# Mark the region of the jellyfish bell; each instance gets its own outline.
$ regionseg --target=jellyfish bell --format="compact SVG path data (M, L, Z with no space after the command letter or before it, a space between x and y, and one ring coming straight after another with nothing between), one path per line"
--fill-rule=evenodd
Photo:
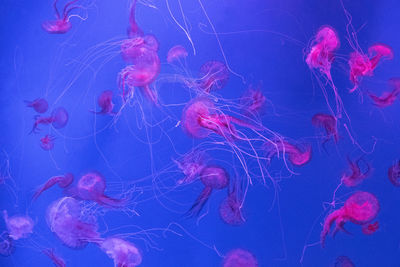
M230 72L229 71L225 64L219 61L207 61L201 66L199 76L198 85L203 92L208 93L212 91L219 90L223 88L227 84L229 77Z
M115 266L135 267L141 264L142 260L142 255L138 248L133 244L127 241L120 238L114 237L109 237L100 242L100 246L101 250L105 252L108 256L114 260Z
M227 195L222 201L219 207L219 214L222 221L230 225L234 226L238 226L244 224L245 220L242 213L242 200L244 193L241 185L237 178L231 187L228 191Z
M72 25L70 21L66 21L58 19L56 20L52 20L44 21L41 26L42 26L43 30L51 34L63 34L68 32L72 27Z
M9 234L10 235L8 236L14 240L18 240L20 239L29 237L33 232L34 223L32 219L28 216L17 215L10 217L8 216L8 212L5 210L3 210L3 217Z
M187 51L183 46L179 45L175 45L168 51L167 58L167 62L170 63L186 58L188 56L188 52Z
M52 120L53 118L52 126L57 129L64 128L67 123L69 118L68 113L63 107L60 107L56 109L51 113Z
M331 267L355 267L355 265L349 257L345 256L338 256L335 261L334 265Z
M242 249L234 249L230 251L229 251L225 257L224 258L222 265L222 267L258 267L259 265L257 260L255 256L249 251Z
M41 98L39 98L32 101L25 101L25 102L28 108L29 107L33 108L36 112L41 113L45 113L48 109L48 103L45 99Z
M393 165L389 167L388 172L388 176L389 180L394 186L399 187L400 185L400 161L398 161L393 164Z

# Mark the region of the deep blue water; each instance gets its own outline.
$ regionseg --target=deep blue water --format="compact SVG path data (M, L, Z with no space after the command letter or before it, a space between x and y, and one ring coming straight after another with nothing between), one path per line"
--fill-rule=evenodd
M374 106L366 93L372 91L379 95L388 89L387 80L400 75L400 64L397 56L400 50L399 27L400 2L393 0L375 1L343 0L346 10L351 14L359 45L366 52L373 43L385 43L393 49L395 58L378 64L373 76L363 79L359 93L348 94L352 85L349 79L348 56L353 50L348 42L346 28L349 21L339 0L302 1L298 0L202 1L203 8L198 0L168 0L170 9L181 25L187 23L196 53L184 33L173 20L167 8L167 1L144 1L137 4L136 19L144 33L154 35L160 43L161 72L152 86L157 91L161 104L159 108L151 104L136 91L138 102L125 106L114 125L112 116L96 115L89 110L98 110L97 98L103 90L113 90L114 112L122 106L117 83L117 75L127 64L121 59L117 42L126 38L129 16L129 1L79 1L84 7L71 12L84 18L71 17L72 29L65 34L49 34L40 27L43 20L53 19L52 1L0 1L1 56L0 65L0 160L3 183L0 187L0 210L7 210L9 215L28 215L34 220L33 234L26 238L15 241L15 250L9 257L0 257L0 266L52 266L52 262L40 250L51 248L66 261L67 266L113 266L113 261L94 243L82 249L69 249L51 232L46 222L46 209L54 201L66 195L57 185L45 192L35 201L31 201L34 191L50 177L70 172L75 176L74 186L82 174L96 170L105 177L107 185L106 195L117 197L130 190L129 210L109 210L93 205L102 237L122 234L140 250L143 258L141 266L189 267L194 266L221 266L224 257L231 249L242 248L254 253L260 266L332 266L339 255L348 256L356 266L400 266L399 191L387 178L387 169L400 157L399 101L384 109ZM196 78L200 66L208 60L216 60L229 64L232 72L225 87L213 94L225 111L239 112L230 104L238 101L250 84L259 85L268 101L261 118L263 125L287 138L312 145L312 160L303 167L289 167L295 174L291 175L281 160L275 158L269 167L262 161L264 174L269 173L279 186L275 188L269 180L263 183L254 158L246 157L250 168L255 174L248 189L242 211L246 222L240 226L229 226L219 219L218 208L226 194L226 189L213 192L199 220L185 216L204 186L198 181L185 186L173 186L183 176L173 161L197 146L207 150L214 163L224 166L233 180L248 181L243 168L224 139L214 133L203 139L191 139L179 124L185 104L195 96L177 77ZM336 30L341 42L332 65L332 76L351 121L352 135L359 145L352 143L342 123L339 128L340 139L337 144L331 141L322 146L321 131L312 126L310 117L319 112L329 113L321 88L304 60L312 38L322 25L329 25ZM372 167L373 173L356 188L340 187L336 194L336 209L340 208L347 197L357 190L372 192L379 200L381 208L377 218L380 228L373 235L364 235L359 225L345 223L350 235L340 231L334 239L329 235L324 249L318 244L324 218L331 210L326 203L332 201L333 194L348 166L347 156L353 159L362 156ZM25 105L24 100L32 100L41 97L49 102L49 113L56 107L64 106L70 115L66 128L55 129L47 125L40 125L40 133L30 133L36 113ZM177 68L165 61L168 50L179 43L189 51L184 67ZM40 148L40 138L47 134L54 136L54 148L48 152ZM209 21L219 35L220 47ZM1 220L0 231L6 231L6 224ZM334 99L330 88L326 86L330 100Z

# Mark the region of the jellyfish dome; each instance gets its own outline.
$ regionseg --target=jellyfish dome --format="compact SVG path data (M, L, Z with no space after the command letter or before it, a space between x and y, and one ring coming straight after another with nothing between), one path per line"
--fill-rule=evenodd
M141 264L142 260L142 256L139 250L136 246L129 242L119 238L114 237L110 237L101 242L100 248L111 258L114 260L115 266L135 267Z
M347 199L344 205L345 212L351 221L356 224L364 224L369 222L373 220L377 215L380 209L379 201L374 195L368 192L359 191L355 193Z
M250 252L246 250L242 249L235 249L228 252L228 253L225 257L222 266L225 267L255 267L259 266L257 260L254 255Z
M20 215L9 217L7 212L8 211L4 210L3 215L9 235L9 237L15 240L17 240L23 238L27 238L33 231L34 223L32 219L28 216L18 216Z

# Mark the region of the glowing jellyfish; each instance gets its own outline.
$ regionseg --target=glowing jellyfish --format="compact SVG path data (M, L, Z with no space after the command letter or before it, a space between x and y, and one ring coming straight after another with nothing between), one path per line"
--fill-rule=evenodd
M7 232L3 232L0 236L0 255L5 256L5 257L9 256L15 251L14 242Z
M15 216L9 217L7 211L5 210L4 209L3 214L4 219L9 235L11 239L16 240L29 237L29 235L33 233L34 222L33 221L29 216L21 216L17 215Z
M54 137L47 134L48 135L46 135L40 139L40 146L43 150L47 151L53 149L54 147L54 142L55 138Z
M337 120L334 116L327 114L322 113L318 113L313 116L311 121L313 126L315 127L322 128L324 129L326 133L326 137L324 141L323 140L323 145L332 138L337 143L339 139L339 136L337 126Z
M371 173L371 166L361 157L355 161L353 161L349 158L348 157L348 161L350 169L350 173L346 173L342 176L341 180L345 186L349 187L353 187L357 186L362 183L362 181L368 177ZM362 171L360 165L361 162L364 162L366 166L366 170Z
M219 61L208 61L202 65L200 69L200 77L198 81L198 85L203 92L209 93L213 91L222 89L227 83L229 78L229 71L225 64Z
M394 186L399 187L400 185L400 161L395 162L393 165L389 167L388 172L388 177L390 181Z
M73 5L79 0L73 0L66 3L61 14L60 13L57 7L57 4L58 0L54 0L53 5L54 10L55 12L56 20L52 20L46 21L42 23L42 28L47 32L51 34L63 34L67 32L71 29L72 25L69 20L71 16L72 15L69 15L72 10L77 9L82 7L79 5Z
M65 188L72 184L74 178L72 174L71 173L67 173L64 175L51 177L49 180L36 191L33 197L33 200L35 200L46 190L57 184L61 188Z
M55 254L54 249L45 249L41 251L43 252L41 253L45 254L48 258L49 257L52 262L53 262L56 267L66 267L66 265L65 260L60 257L59 255Z
M221 167L217 166L208 166L204 168L200 174L200 179L204 186L205 186L203 190L198 197L195 202L190 209L188 213L189 216L198 216L201 211L203 207L209 198L213 190L220 190L227 187L229 183L229 176L227 172Z
M51 231L61 240L63 244L71 248L83 248L90 242L97 242L100 240L100 236L98 232L97 220L94 215L86 216L83 213L81 207L80 202L73 198L69 197L64 197L52 203L47 210L46 219Z
M246 250L242 249L235 249L228 252L228 253L224 258L222 266L225 267L255 267L259 266L258 262L255 256L250 252Z
M379 228L379 222L377 221L373 223L364 224L362 227L362 232L367 235L370 235L376 232Z
M205 152L196 150L195 150L193 151L192 151L186 155L180 160L174 160L174 161L185 176L184 178L177 181L177 185L184 184L188 184L196 180L199 175L201 172L206 166L207 160L208 162L208 157Z
M36 112L41 113L45 113L48 109L48 103L45 99L41 98L39 98L32 101L25 101L25 102L28 108L29 107L33 108Z
M32 132L36 132L37 130L38 125L43 124L52 124L53 128L59 129L64 128L67 123L69 118L68 113L63 107L59 107L53 111L49 117L44 117L36 116L35 118L35 122L33 126Z
M244 224L245 220L242 214L243 191L238 181L236 181L230 189L227 196L221 203L219 209L219 214L221 219L226 223L233 226L238 226Z
M111 115L115 114L113 112L114 105L112 101L113 93L111 90L104 90L100 95L98 99L98 104L101 109L100 111L93 113L104 115L109 114L107 115Z
M333 267L355 267L355 265L351 260L349 257L345 256L338 256L336 259L334 264Z
M253 114L261 112L265 105L267 99L259 88L256 89L251 86L250 86L243 95L240 100L240 103L243 107L243 111L247 113Z
M173 61L178 61L187 57L188 56L188 52L187 51L184 47L180 45L175 45L177 46L173 46L168 52L167 57L167 62L170 63L175 62Z
M142 261L142 257L141 253L137 247L133 244L129 242L119 238L115 237L109 237L100 243L100 247L108 256L114 260L114 266L134 267L140 265Z
M382 108L387 107L393 104L398 97L398 96L400 92L400 78L393 78L389 80L389 84L393 87L392 91L388 92L384 92L381 96L378 96L372 93L368 93L369 96L373 102L375 106Z
M312 154L312 149L310 145L298 146L292 144L285 140L281 140L273 144L267 141L264 145L264 148L268 162L270 162L272 158L280 153L284 156L287 155L288 159L292 165L300 167L306 164L311 160Z
M321 244L324 248L326 236L329 234L332 224L335 223L336 225L333 231L333 236L340 230L347 232L344 228L344 224L349 221L355 224L362 225L370 223L371 221L375 219L380 209L379 201L374 195L368 192L358 191L350 196L345 202L343 207L339 209L334 211L328 215L324 222L323 229L321 233Z

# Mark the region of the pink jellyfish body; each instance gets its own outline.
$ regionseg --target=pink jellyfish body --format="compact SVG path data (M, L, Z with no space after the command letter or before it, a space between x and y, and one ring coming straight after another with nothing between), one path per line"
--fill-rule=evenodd
M71 173L67 173L64 175L51 177L48 181L37 190L36 191L33 197L33 200L36 200L43 192L57 184L61 188L65 188L72 184L74 178L72 174Z
M42 23L42 28L47 32L51 34L63 34L67 32L71 29L72 26L70 20L69 22L70 17L69 13L73 10L82 7L79 5L73 5L79 0L73 0L66 3L61 14L60 13L57 7L57 4L58 0L54 0L53 7L55 12L56 20L52 20L46 21Z
M54 253L54 249L45 249L41 251L43 252L42 253L48 257L49 257L52 262L53 262L56 267L66 267L66 265L65 260L61 258L61 257Z
M322 113L318 113L313 116L311 121L313 126L315 127L322 128L325 130L326 136L325 140L323 141L323 145L332 138L337 143L339 139L339 136L337 126L337 120L334 116L327 114Z
M198 176L205 167L207 163L208 159L208 157L205 152L201 151L193 150L195 151L192 151L186 155L180 160L179 161L175 160L174 161L185 176L184 178L177 181L177 185L184 184L188 184L196 180Z
M47 222L50 228L63 243L65 245L71 248L83 248L90 242L96 243L100 240L100 236L97 230L98 228L95 216L87 216L83 218L81 207L79 201L70 197L64 197L52 203L47 210L47 217L46 215Z
M388 172L388 177L390 181L394 186L399 187L400 187L400 161L398 161L393 164L393 165L389 167Z
M94 113L103 115L110 114L108 115L112 115L114 114L113 111L114 105L112 101L113 93L111 90L104 90L100 95L98 99L98 104L101 109L100 111Z
M266 152L266 157L269 162L271 161L272 157L281 153L282 153L284 157L286 154L289 160L292 165L300 167L308 163L311 159L312 155L312 149L310 145L305 145L302 147L292 144L285 140L280 140L273 144L269 142L264 144L264 149Z
M222 266L225 267L255 267L259 266L258 262L254 255L250 252L246 250L242 249L235 249L228 252L228 253L224 258Z
M338 256L336 259L334 264L333 267L355 267L355 265L351 260L349 257L345 256Z
M265 108L265 104L267 100L265 96L263 94L261 89L257 88L253 88L253 86L249 86L249 87L243 95L240 100L240 104L243 106L242 111L248 114L254 114L252 115L259 113Z
M222 89L227 83L229 78L229 71L225 64L219 61L208 61L202 65L200 69L200 77L198 81L198 85L203 92L209 93L213 91Z
M27 238L33 231L34 223L32 219L28 216L15 216L9 217L7 211L5 210L4 209L3 214L4 219L9 235L9 237L13 239L13 240L17 240L23 238Z
M242 202L243 194L241 186L238 182L234 182L233 185L229 191L227 196L221 203L219 209L219 214L222 221L228 224L233 226L237 226L242 225L245 221L241 211L242 207Z
M361 157L355 161L353 161L349 158L348 157L348 161L350 169L350 173L346 173L342 176L341 180L345 186L350 187L354 187L359 185L365 179L371 174L371 166ZM364 162L366 166L366 170L362 171L360 165L361 162Z
M25 101L25 102L28 108L29 107L33 108L36 112L41 113L45 113L48 109L48 103L45 99L41 98L39 98L32 101Z
M364 225L369 223L375 219L380 209L379 201L374 195L368 192L358 191L350 196L345 202L343 207L339 209L334 211L328 215L324 222L323 229L321 233L321 244L323 248L324 246L326 237L329 233L332 225L334 222L336 225L333 231L333 236L340 230L347 232L344 228L344 224L348 221L360 225Z
M364 224L362 227L362 232L367 235L370 235L376 232L379 228L379 223L377 220L376 222L367 224Z
M384 92L381 96L378 96L372 93L368 93L368 94L373 102L377 107L383 108L392 105L397 98L400 92L400 78L391 78L389 81L389 85L393 88L392 91L388 92Z
M168 52L167 57L167 62L170 63L175 62L173 61L178 61L187 57L188 56L188 52L187 51L184 47L180 45L175 45L177 46L173 46Z
M53 149L54 147L54 142L55 138L54 137L47 134L48 135L46 135L40 139L40 146L43 150L47 151Z
M59 129L64 128L67 123L69 118L68 113L63 107L59 107L53 111L49 117L44 117L36 116L35 118L35 122L32 131L33 132L37 131L37 129L38 125L43 124L52 124L53 128Z
M13 239L9 236L9 233L5 232L4 232L0 234L0 255L4 256L6 257L11 255L15 250L14 243Z
M189 216L198 216L211 194L213 190L220 190L228 186L229 182L229 176L227 172L221 167L217 166L208 166L204 168L200 174L200 179L205 187L198 197L195 202L190 209L188 213Z
M142 255L138 248L133 244L129 242L119 238L115 237L109 237L100 243L100 247L108 256L114 260L114 266L127 267L135 267L141 264L142 260Z

